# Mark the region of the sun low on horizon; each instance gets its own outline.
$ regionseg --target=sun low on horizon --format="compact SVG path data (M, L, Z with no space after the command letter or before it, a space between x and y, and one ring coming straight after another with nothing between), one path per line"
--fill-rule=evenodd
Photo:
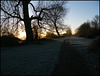
M25 40L26 38L26 32L20 32L18 36L18 38L22 39L20 40Z

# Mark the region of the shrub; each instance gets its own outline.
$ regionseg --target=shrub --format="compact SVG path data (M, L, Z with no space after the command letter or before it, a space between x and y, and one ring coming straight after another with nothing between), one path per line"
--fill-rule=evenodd
M46 34L46 38L48 39L55 38L58 36L53 33L49 32Z
M13 35L11 34L9 35L5 35L0 37L1 46L14 46L19 44L17 43L21 40L17 38Z
M100 37L99 36L95 38L91 43L88 48L90 50L95 51L93 52L98 52L99 51L100 41Z

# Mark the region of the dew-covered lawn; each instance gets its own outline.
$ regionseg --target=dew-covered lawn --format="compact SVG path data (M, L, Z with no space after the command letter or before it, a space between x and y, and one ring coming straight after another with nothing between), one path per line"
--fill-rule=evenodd
M58 60L61 44L62 46L62 42L55 41L51 41L51 43L49 40L49 42L41 44L36 44L26 45L18 47L1 47L1 74L4 75L52 75L52 73L54 70L56 64L58 64Z

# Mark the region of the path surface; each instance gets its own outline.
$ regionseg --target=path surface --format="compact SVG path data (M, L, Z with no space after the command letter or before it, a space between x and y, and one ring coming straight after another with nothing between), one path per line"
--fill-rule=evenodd
M95 51L95 53L92 51L87 50L88 45L92 42L93 39L89 39L80 37L68 37L66 38L58 38L57 40L61 41L66 40L66 42L68 42L72 48L74 48L76 52L77 52L83 57L81 58L85 61L83 63L87 65L93 76L94 75L99 75L99 60L100 56L99 58L99 53L96 53Z
M66 44L66 39L61 48L60 54L59 63L56 67L55 70L55 75L91 75L91 73L88 68L84 63L84 61L79 53L72 47L67 43Z

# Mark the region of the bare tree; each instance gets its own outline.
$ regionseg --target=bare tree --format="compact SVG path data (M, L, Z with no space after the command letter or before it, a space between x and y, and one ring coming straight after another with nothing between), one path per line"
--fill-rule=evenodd
M31 25L31 21L34 19L36 19L38 24L38 27L46 29L44 27L40 26L40 21L44 19L45 19L45 22L48 23L48 22L52 24L54 24L54 28L55 28L58 35L59 37L60 35L58 31L58 27L57 24L62 17L63 19L63 17L65 14L65 8L62 6L65 4L63 0L63 2L59 1L61 2L54 1L56 2L51 4L47 7L44 7L44 6L40 8L36 9L32 3L31 4L31 0L26 1L22 0L17 0L13 1L7 0L9 1L1 1L1 6L0 8L3 14L4 14L4 19L3 17L2 23L7 22L6 20L10 20L10 22L13 21L14 25L14 27L15 25L17 29L19 25L17 24L21 22L20 21L24 22L25 29L26 33L26 41L32 41L33 39L33 34ZM29 17L29 10L28 5L30 5L33 9L33 13L34 11L35 15L31 15L33 16ZM14 28L10 25L8 25L12 27L13 30L15 27ZM14 20L11 20L12 19Z
M16 15L18 15L17 11L18 13L19 8L14 9L14 6L18 3L15 1L1 1L1 8L0 6L1 12L1 31L2 29L1 33L4 32L11 33L15 34L13 33L17 34L18 33L16 29L18 29L18 25L19 19L17 18L20 18ZM15 10L16 10L16 11L15 12ZM11 14L10 15L10 13L11 13ZM12 16L12 17L11 18L11 16ZM15 33L15 31L16 31L16 32Z
M67 27L66 33L68 37L72 35L72 32L70 27Z
M44 20L47 24L54 28L55 28L55 29L57 33L59 37L60 35L58 29L59 26L58 25L60 20L63 19L66 14L68 10L69 9L64 7L64 5L67 3L63 1L52 1L54 2L47 6L53 8L54 8L54 9L46 11L43 11L44 17L43 15L44 19ZM52 25L53 25L54 26L52 26ZM60 24L60 26L61 26L61 25Z
M100 26L100 16L96 15L95 16L92 21L92 26L95 28L99 28Z
M17 24L21 21L23 21L25 26L26 36L26 41L32 41L33 39L33 34L31 25L31 21L34 19L37 19L38 23L39 26L39 20L42 20L41 15L44 9L45 10L49 10L46 8L41 8L41 10L37 11L32 3L30 3L31 0L26 1L22 0L10 1L11 0L7 1L1 1L1 7L0 8L5 15L4 17L5 17L3 21L3 22L8 19L15 18L13 19L17 19ZM28 5L30 4L33 9L33 11L37 14L33 17L33 14L30 18L29 15L29 10ZM40 14L37 15L38 12Z

